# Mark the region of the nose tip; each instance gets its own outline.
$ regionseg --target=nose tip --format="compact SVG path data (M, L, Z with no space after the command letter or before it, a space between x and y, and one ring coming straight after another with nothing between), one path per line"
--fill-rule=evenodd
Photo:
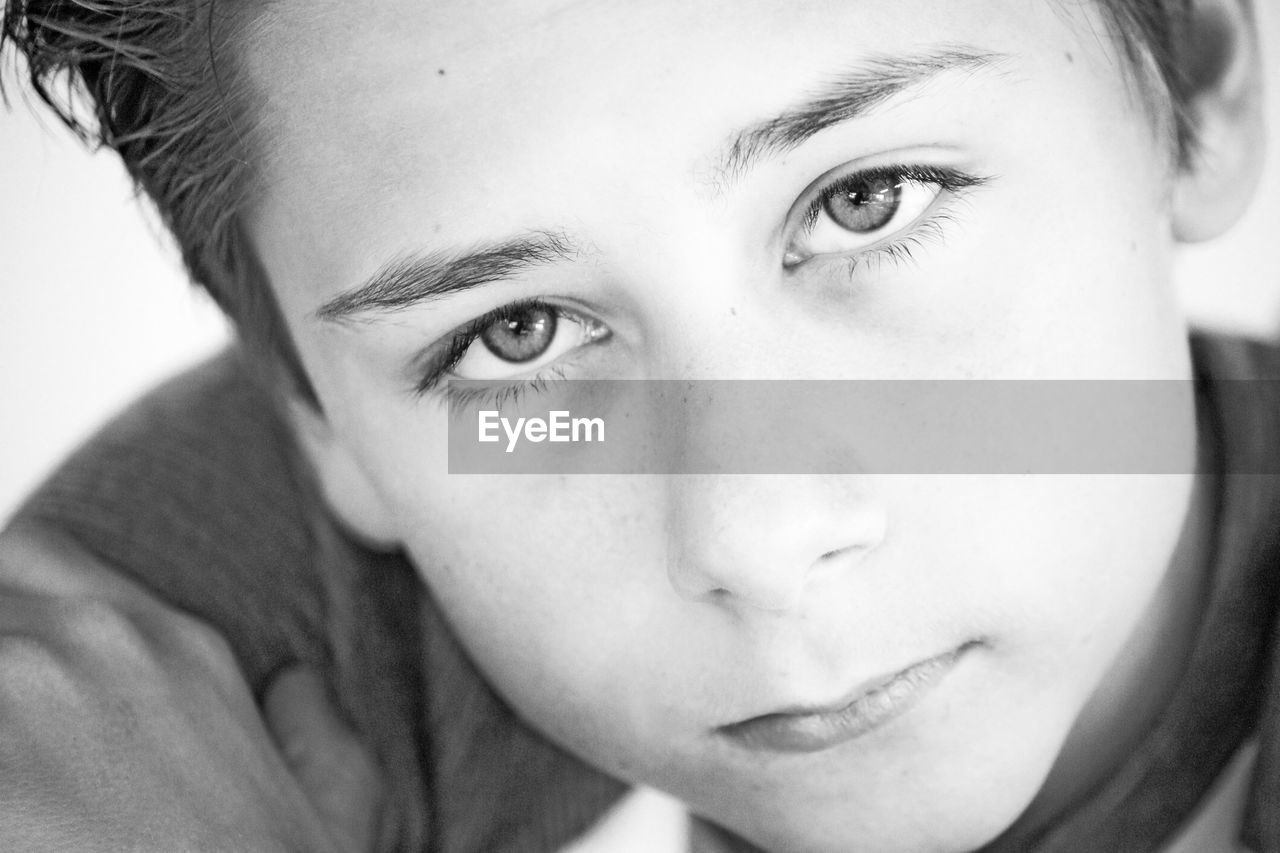
M668 571L673 589L685 600L778 613L797 610L816 581L850 570L878 548L887 531L887 515L857 491L850 478L809 477L785 478L710 476L684 479L674 491L668 541Z

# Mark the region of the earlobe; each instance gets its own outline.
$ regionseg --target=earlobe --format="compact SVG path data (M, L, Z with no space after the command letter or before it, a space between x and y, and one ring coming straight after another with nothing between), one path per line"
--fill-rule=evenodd
M1265 132L1261 93L1261 63L1252 14L1247 0L1194 0L1179 50L1179 66L1185 75L1188 91L1186 110L1196 132L1196 142L1175 180L1172 214L1175 238L1185 243L1211 239L1230 229L1248 208L1258 185L1265 154Z
M291 400L288 405L289 418L299 445L310 464L327 505L340 522L356 539L377 550L394 550L400 543L391 514L359 461L337 435L323 413L302 400Z

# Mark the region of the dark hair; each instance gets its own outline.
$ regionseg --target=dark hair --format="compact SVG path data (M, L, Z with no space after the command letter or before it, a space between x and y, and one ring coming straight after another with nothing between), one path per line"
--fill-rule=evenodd
M242 215L248 201L255 146L255 97L229 49L251 24L256 10L241 0L6 0L0 43L11 42L25 58L32 90L88 145L108 147L118 152L136 186L149 197L175 238L191 279L210 294L250 348L270 358L259 362L281 368L304 399L318 404L271 288L245 232Z
M236 43L255 16L243 0L6 0L0 43L12 42L25 57L32 88L85 142L116 149L137 186L152 200L177 241L192 279L208 291L233 322L243 340L282 367L302 397L318 405L272 291L245 232L242 215L249 196L255 144L254 97L228 47ZM1195 129L1188 113L1189 86L1179 64L1191 0L1087 0L1098 3L1144 97L1170 118L1178 157L1184 164L1193 149Z

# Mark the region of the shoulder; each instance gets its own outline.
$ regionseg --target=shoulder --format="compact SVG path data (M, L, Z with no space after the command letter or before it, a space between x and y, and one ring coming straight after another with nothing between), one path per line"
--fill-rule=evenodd
M1253 379L1264 380L1280 380L1280 340L1275 340L1243 336L1219 331L1194 330L1189 339L1198 374L1222 379L1243 380Z
M300 660L323 671L342 713L373 750L391 782L393 805L388 827L413 850L425 829L423 782L419 766L420 644L417 634L418 584L410 566L398 555L370 553L344 535L324 507L275 397L264 388L242 354L232 349L173 378L128 407L77 450L30 497L10 525L10 530L38 531L82 549L111 571L138 583L165 604L197 618L226 640L253 693L260 695L279 667Z
M176 377L128 407L77 450L28 499L13 523L53 531L148 587L174 605L216 625L232 638L245 637L236 651L252 681L266 676L279 657L302 648L318 630L320 589L310 570L317 544L311 517L315 503L284 423L270 395L257 384L239 354L232 349ZM268 624L266 612L275 612L277 621Z
M1252 337L1211 330L1194 330L1190 336L1190 345L1197 373L1202 377L1236 380L1280 380L1280 340Z

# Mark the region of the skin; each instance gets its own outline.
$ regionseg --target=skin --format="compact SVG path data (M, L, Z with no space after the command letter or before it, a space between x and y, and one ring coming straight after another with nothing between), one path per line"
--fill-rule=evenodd
M484 675L532 726L610 774L667 789L700 813L766 849L806 851L964 851L1049 816L1122 757L1174 684L1191 635L1204 564L1207 491L1193 476L1127 477L450 477L446 472L447 412L438 393L415 394L414 356L482 313L530 296L568 304L611 329L607 339L568 350L559 363L572 378L1188 378L1187 333L1167 280L1180 215L1200 191L1176 185L1161 129L1125 84L1090 9L1021 2L930 1L679 3L282 3L267 14L241 59L265 102L263 132L272 144L249 227L324 410L296 409L297 426L337 513L369 542L405 547ZM950 207L943 240L925 240L909 262L863 265L850 276L843 256L869 251L856 240L793 268L783 263L807 189L824 175L904 162L957 168L990 179ZM958 43L1007 57L991 68L948 74L865 117L836 125L725 186L710 165L735 130L787 110L825 79L869 60ZM405 253L464 249L534 229L563 230L583 249L571 259L465 293L343 324L317 319L316 310ZM717 727L797 705L830 704L872 679L964 646L961 661L907 713L847 744L798 756L745 749L723 738ZM1196 415L1189 399L1167 426L1192 437ZM1194 442L1188 437L1184 471L1194 470Z

